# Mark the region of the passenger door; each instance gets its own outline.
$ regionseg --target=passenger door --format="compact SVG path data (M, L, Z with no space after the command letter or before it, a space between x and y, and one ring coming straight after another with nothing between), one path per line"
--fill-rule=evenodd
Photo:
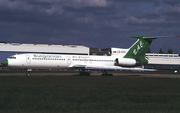
M67 58L67 64L69 64L70 66L71 62L71 57L69 56L65 57Z
M29 64L31 63L31 59L30 55L26 55L26 63Z

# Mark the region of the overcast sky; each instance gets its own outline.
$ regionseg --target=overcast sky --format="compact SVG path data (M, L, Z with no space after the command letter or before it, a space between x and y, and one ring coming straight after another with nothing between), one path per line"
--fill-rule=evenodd
M113 47L128 48L137 40L129 37L131 36L163 36L180 35L180 0L0 0L0 41L3 41L11 43L50 44L71 45L82 45L90 47L94 47L105 48ZM160 39L154 40L151 46L151 52L159 52L160 47L165 52L167 52L168 48L173 50L174 53L180 53L180 38L168 38L164 39ZM1 55L0 62L5 56L2 52Z

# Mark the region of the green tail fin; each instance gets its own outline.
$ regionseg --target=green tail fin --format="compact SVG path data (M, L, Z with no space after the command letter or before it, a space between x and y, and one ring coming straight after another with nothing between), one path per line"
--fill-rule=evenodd
M145 55L147 51L149 48L150 44L151 44L153 39L144 39L144 36L132 36L132 38L138 38L138 39L129 49L129 50L124 57L124 58L128 58L137 59L135 60L139 62L138 65L146 64L149 62L145 59Z
M180 37L180 35L177 35L173 36L132 36L132 38L138 38L138 39L129 49L129 50L124 57L125 58L131 58L136 60L137 62L138 60L138 65L148 64L147 63L149 62L145 59L145 55L149 47L153 40L154 39L161 38L176 37Z

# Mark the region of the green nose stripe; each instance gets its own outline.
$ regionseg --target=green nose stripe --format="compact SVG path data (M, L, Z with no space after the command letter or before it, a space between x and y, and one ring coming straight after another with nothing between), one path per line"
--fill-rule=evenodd
M7 59L3 61L0 63L4 66L8 66L8 60Z

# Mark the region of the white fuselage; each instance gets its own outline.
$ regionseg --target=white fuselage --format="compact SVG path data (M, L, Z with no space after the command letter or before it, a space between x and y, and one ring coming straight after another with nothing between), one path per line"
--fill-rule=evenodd
M13 67L23 68L38 69L55 69L66 68L70 68L72 64L73 65L87 65L110 66L114 66L116 57L110 56L100 56L82 55L70 55L52 54L20 54L18 55L14 55L7 59L8 61L8 66Z

